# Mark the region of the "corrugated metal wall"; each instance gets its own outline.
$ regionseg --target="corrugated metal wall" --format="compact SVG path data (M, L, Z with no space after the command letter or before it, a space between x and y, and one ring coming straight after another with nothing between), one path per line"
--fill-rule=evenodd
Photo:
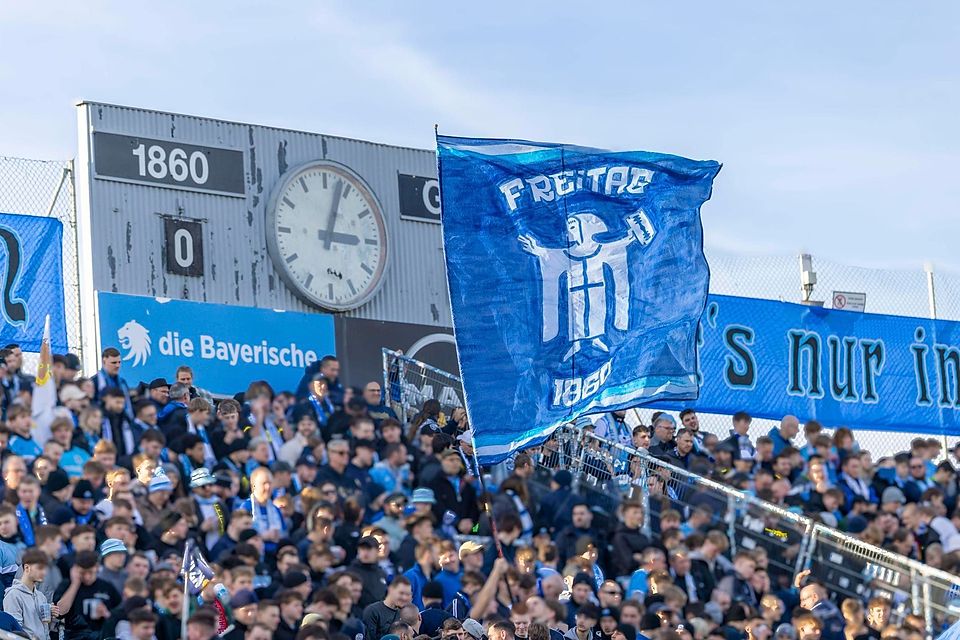
M346 315L370 319L450 327L452 323L444 269L440 225L400 219L397 173L436 177L435 155L432 151L396 147L336 137L88 102L77 108L88 109L92 130L204 145L227 147L244 151L247 191L244 199L97 179L91 180L90 205L94 288L99 290L309 312L318 310L297 298L277 275L266 247L265 208L275 184L284 171L312 160L327 159L347 165L367 181L383 206L390 242L390 257L384 284L371 301ZM165 215L204 220L204 277L188 277L165 273L163 219Z

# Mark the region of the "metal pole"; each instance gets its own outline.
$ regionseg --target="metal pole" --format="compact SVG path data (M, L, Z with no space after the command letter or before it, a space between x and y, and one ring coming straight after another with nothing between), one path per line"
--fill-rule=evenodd
M924 265L924 269L926 277L928 298L929 313L931 319L937 320L937 307L933 264L927 261ZM948 456L948 446L946 434L944 432L941 436L944 459Z
M188 564L188 554L191 552L189 540L185 545L183 566L181 572L184 584L183 589L183 598L181 614L181 638L185 640L188 636L188 631L187 626L189 614L189 595L188 591L189 583L186 568Z
M922 609L921 602L921 585L920 585L918 573L915 567L910 567L911 593L911 606L913 615L920 614Z
M928 579L924 579L922 586L922 593L925 624L928 638L934 638L934 621L931 596L931 586Z

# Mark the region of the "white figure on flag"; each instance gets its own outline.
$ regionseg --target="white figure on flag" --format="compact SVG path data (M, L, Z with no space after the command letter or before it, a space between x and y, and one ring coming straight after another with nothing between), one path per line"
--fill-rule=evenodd
M558 336L560 323L565 311L559 307L561 280L565 279L567 298L566 310L567 326L566 338L572 344L562 359L567 360L586 346L592 346L601 352L609 352L609 347L603 340L607 330L607 296L612 285L614 302L613 327L624 332L629 326L629 277L627 269L627 247L635 241L646 247L654 239L655 231L648 217L641 209L626 218L630 231L625 237L599 242L595 237L609 231L605 222L593 212L579 212L567 216L567 245L560 248L545 248L531 235L520 235L519 240L524 251L538 258L542 287L542 341L546 343Z

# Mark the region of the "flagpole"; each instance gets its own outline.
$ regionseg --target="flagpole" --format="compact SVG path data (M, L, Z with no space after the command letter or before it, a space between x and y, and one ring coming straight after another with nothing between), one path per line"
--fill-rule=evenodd
M492 510L492 499L487 493L482 469L479 464L476 445L475 438L471 438L471 443L473 451L472 455L477 472L481 493L486 499L481 500L488 518L494 543L498 558L505 559L494 516ZM514 599L513 593L506 575L504 574L503 579L506 586L509 599L513 605Z
M191 551L190 547L191 543L190 538L185 543L184 557L181 569L181 575L183 579L183 598L181 614L181 639L187 640L187 624L189 612L189 596L188 592L189 584L189 580L187 574L187 564Z

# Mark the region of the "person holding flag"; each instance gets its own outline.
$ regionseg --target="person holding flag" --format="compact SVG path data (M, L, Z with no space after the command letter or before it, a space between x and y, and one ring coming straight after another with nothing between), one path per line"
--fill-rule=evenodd
M46 315L44 329L31 402L31 412L34 423L34 436L41 442L47 442L52 436L50 426L56 416L56 408L58 403L57 390L57 382L53 374L53 361L50 342L50 316Z

